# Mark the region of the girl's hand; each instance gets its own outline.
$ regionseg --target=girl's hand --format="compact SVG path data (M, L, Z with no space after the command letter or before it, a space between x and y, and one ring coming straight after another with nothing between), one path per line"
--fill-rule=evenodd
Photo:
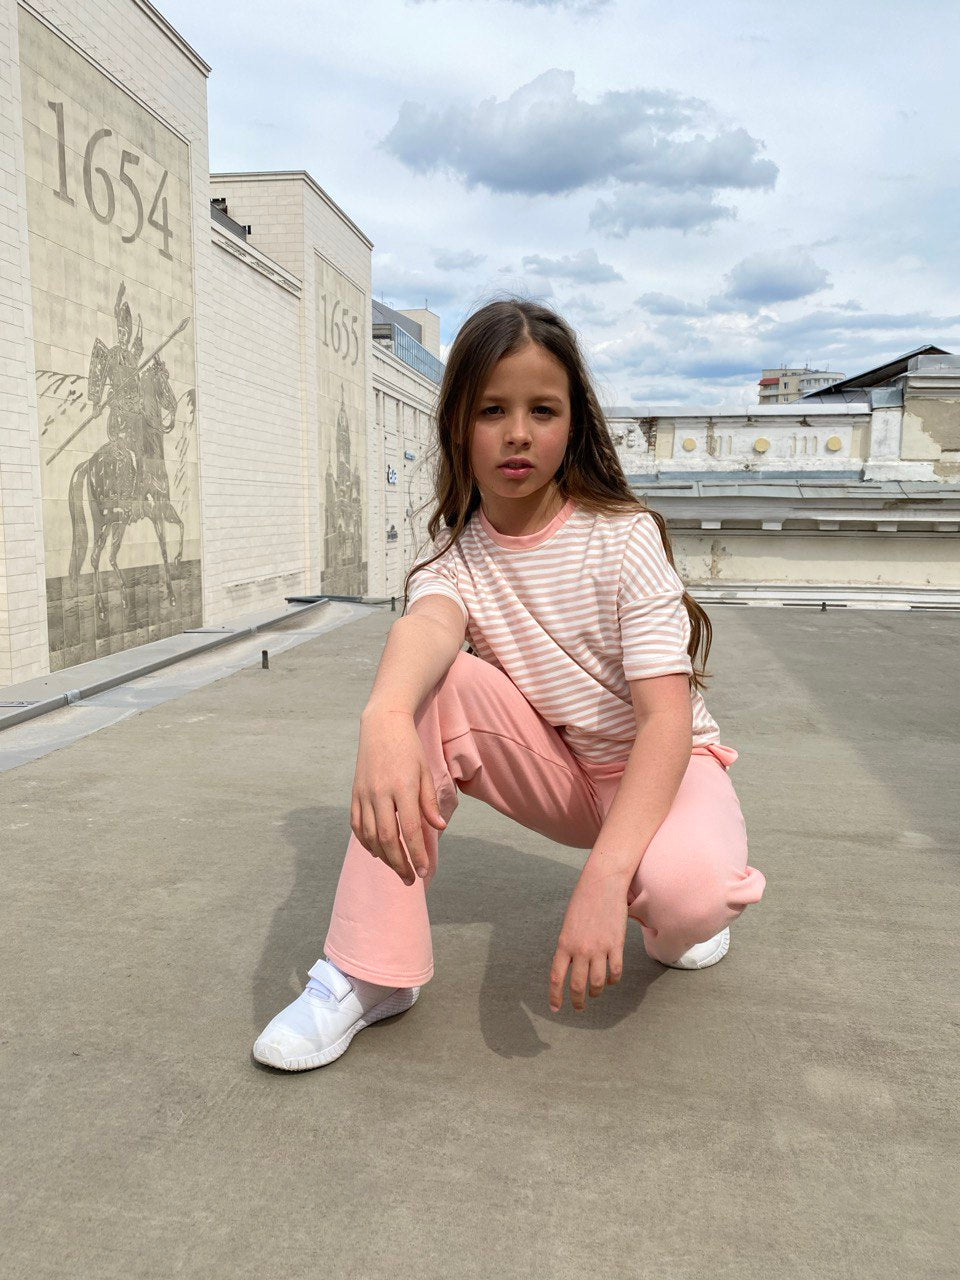
M423 837L422 822L424 818L440 831L445 828L430 770L412 715L399 711L368 710L361 715L358 754L351 803L351 829L362 845L392 868L408 887L416 882L416 874L426 876L431 869ZM412 870L399 838L401 831L414 868Z
M570 997L573 1008L581 1012L585 1006L585 993L588 987L591 997L599 996L607 982L614 984L621 980L627 916L627 893L630 880L619 873L608 872L588 859L575 889L566 913L550 974L549 1003L552 1011L558 1012L562 1004L565 978L570 967Z

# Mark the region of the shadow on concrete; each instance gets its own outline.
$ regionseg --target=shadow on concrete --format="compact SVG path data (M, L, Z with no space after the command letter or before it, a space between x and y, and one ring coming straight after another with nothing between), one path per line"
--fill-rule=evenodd
M444 926L484 925L490 927L486 966L479 996L479 1027L489 1050L504 1058L532 1058L550 1047L538 1034L531 1013L532 1009L559 1021L570 1019L581 1029L601 1031L634 1014L652 985L667 969L645 956L639 923L628 919L623 979L594 999L579 1013L572 1009L567 990L560 1013L550 1014L547 1001L550 968L563 915L579 874L575 867L495 842L456 837L455 831L446 831L439 842L438 869L430 885L427 898L436 954L436 973L424 992L443 975L444 956L436 933ZM295 880L286 899L274 913L253 980L253 1009L256 1026L261 1027L303 990L309 968L321 953L340 870L321 855L320 847L336 844L327 833L340 828L349 835L348 813L340 808L316 806L288 812L281 834L295 850Z

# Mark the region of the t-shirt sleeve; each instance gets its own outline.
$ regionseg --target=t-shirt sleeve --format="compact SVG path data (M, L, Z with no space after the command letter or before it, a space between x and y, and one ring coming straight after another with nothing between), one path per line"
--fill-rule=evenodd
M682 599L684 584L668 559L656 521L646 512L633 521L623 557L617 596L617 607L625 678L629 680L682 672L692 673L693 667L687 648L691 632L689 616Z
M465 622L469 622L469 611L460 593L458 582L456 562L450 553L445 553L430 565L417 571L410 579L407 603L407 610L418 599L431 594L443 595L454 600L463 612ZM422 564L438 551L445 540L442 533L439 540L430 545L425 552L416 559L415 564Z

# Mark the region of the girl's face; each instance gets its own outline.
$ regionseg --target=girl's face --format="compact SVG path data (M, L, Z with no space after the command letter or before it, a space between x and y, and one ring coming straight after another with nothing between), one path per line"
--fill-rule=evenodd
M553 477L562 464L571 428L569 380L565 367L541 345L530 340L521 350L499 359L484 390L471 431L470 462L474 478L483 498L501 508L504 500L522 499L526 511L536 509L542 499L548 496ZM503 462L520 456L528 462L528 468L516 471L504 469Z

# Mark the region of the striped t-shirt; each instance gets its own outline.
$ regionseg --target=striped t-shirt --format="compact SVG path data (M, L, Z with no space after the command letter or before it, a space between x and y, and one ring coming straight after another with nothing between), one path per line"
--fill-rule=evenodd
M574 755L589 761L610 762L626 759L636 735L636 720L628 680L693 670L689 654L690 620L682 601L683 582L668 561L655 519L647 511L603 514L588 512L570 499L547 526L532 534L511 537L496 531L478 506L456 545L411 578L408 605L426 594L444 594L458 603L465 615L467 641L479 657L501 668L545 719L557 729ZM691 685L693 747L719 740L719 727L707 711L700 691ZM443 529L417 564L447 545L449 530Z

